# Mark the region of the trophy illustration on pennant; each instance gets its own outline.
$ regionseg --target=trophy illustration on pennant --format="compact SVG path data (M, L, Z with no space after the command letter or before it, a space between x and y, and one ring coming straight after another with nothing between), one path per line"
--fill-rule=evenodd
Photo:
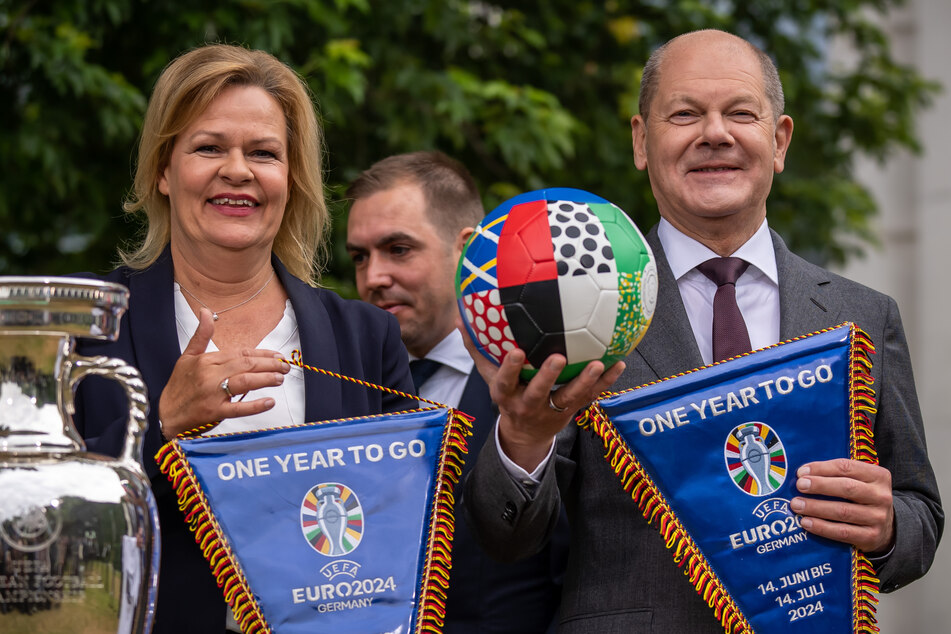
M773 492L775 488L770 481L769 477L770 463L770 452L763 440L759 435L755 426L749 425L740 429L740 462L758 486L759 496Z
M343 539L346 527L346 510L340 500L341 488L329 485L318 492L319 504L317 514L319 527L328 540L331 546L330 557L346 554L343 544Z
M75 355L75 337L115 340L121 316L128 304L128 290L121 285L76 278L0 277L0 530L0 631L45 634L91 631L144 634L150 632L155 604L159 552L157 512L149 483L141 464L142 440L146 429L148 404L145 388L137 369L118 359ZM72 422L74 388L81 379L95 375L118 381L129 400L126 443L118 459L90 453Z

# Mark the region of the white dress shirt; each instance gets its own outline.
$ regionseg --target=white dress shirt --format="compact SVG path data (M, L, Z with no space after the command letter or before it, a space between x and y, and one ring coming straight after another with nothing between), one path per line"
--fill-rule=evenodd
M252 400L271 396L275 401L275 406L269 410L252 416L224 420L205 434L218 434L263 429L304 423L305 414L304 381L303 369L291 364L289 373L284 376L284 381L280 386L263 388L249 392L244 400ZM255 347L280 352L289 360L294 349L300 349L300 339L296 315L291 303L287 299L281 322ZM176 324L180 349L183 351L199 326L199 322L176 282L174 288ZM206 352L215 352L219 350L212 339L207 346Z
M474 362L468 353L458 330L454 329L425 355L425 358L437 361L442 364L418 389L418 396L455 408L459 406L469 375L474 370ZM411 361L419 358L410 353L409 357ZM424 402L421 406L428 407Z
M765 218L757 232L732 255L743 259L751 264L736 282L736 300L749 332L751 346L754 350L777 343L779 339L780 315L778 276L774 248ZM713 300L718 286L695 268L702 262L719 256L701 243L683 234L662 218L658 227L658 236L680 292L682 300L704 363L713 363L712 340Z

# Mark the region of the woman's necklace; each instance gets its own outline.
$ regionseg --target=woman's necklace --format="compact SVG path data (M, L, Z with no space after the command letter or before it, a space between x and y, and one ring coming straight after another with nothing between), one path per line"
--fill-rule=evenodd
M217 311L212 310L210 307L179 283L179 288L205 308L212 312L214 321L218 320L220 314L235 309L248 303L261 294L267 287L275 275L275 271L272 269L271 275L263 286L249 298L233 306Z

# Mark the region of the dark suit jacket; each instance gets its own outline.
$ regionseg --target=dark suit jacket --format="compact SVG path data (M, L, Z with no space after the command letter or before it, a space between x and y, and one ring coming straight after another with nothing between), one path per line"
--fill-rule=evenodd
M602 634L719 632L723 629L676 565L655 528L648 525L604 459L603 445L596 436L571 425L558 437L557 452L534 493L523 488L504 471L493 443L487 444L465 485L465 505L484 545L500 558L518 558L543 543L563 500L571 523L571 551L562 604L561 632ZM851 320L866 331L877 348L873 371L876 393L875 441L881 463L892 473L897 531L894 552L876 565L883 591L890 591L923 575L931 565L944 520L933 472L929 463L907 347L896 304L891 298L821 269L792 254L774 232L780 291L781 339L786 339ZM647 235L659 270L658 306L645 338L626 360L628 368L613 388L623 390L703 365L678 289L657 236L656 227ZM516 509L509 522L502 518L507 505Z
M169 483L157 468L153 457L163 443L158 426L158 400L180 354L174 315L172 262L168 248L154 264L139 273L123 267L101 278L130 288L130 308L121 320L119 337L116 342L79 341L78 352L84 355L102 355L121 358L140 369L149 392L149 425L144 444L144 464L156 497L161 527L161 562L155 634L223 632L225 624L225 603L208 566L187 527ZM303 360L313 365L410 393L414 392L396 318L366 303L344 300L329 291L312 288L290 274L275 256L271 260L296 312ZM92 376L79 383L75 422L90 451L117 456L124 442L128 409L126 398L116 383ZM309 422L416 408L416 402L313 372L305 372L305 417Z
M459 503L457 510L452 552L452 569L446 607L444 634L481 634L485 633L544 634L555 620L560 599L563 576L567 560L568 539L567 520L562 518L550 541L537 553L517 562L501 563L489 558L477 544ZM456 492L456 500L461 498L461 484L474 464L477 451L486 442L495 442L490 438L498 413L491 401L488 387L477 371L470 374L457 409L474 417L473 435L469 440L470 454L467 459Z

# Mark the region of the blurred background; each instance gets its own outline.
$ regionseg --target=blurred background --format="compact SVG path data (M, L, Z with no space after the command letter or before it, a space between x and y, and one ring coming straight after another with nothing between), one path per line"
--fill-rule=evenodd
M355 294L343 240L346 184L371 163L392 153L437 148L465 162L479 183L487 210L517 193L547 186L579 187L603 196L627 211L644 231L658 218L646 176L632 167L629 118L637 112L638 84L644 61L654 48L676 34L699 28L721 28L756 42L777 60L795 130L785 172L776 179L768 205L770 223L799 254L897 298L911 346L932 461L946 498L951 499L951 467L940 458L951 445L944 393L951 382L951 341L944 322L951 309L951 285L941 264L951 233L951 98L943 86L951 87L951 4L946 0L556 0L513 2L441 0L0 0L0 275L107 271L115 265L117 244L134 239L139 225L122 214L121 205L130 188L138 129L152 85L164 65L181 52L206 42L225 42L268 50L299 71L309 84L325 128L327 193L334 215L333 256L321 283L351 297ZM951 630L951 551L943 547L929 576L880 600L882 632L942 632Z
M870 189L879 211L870 223L879 246L867 249L862 257L852 257L838 272L891 295L899 304L912 355L919 398L925 422L929 452L946 508L951 500L951 464L942 457L951 450L951 418L948 414L948 387L951 382L951 340L946 318L951 311L951 285L946 268L951 227L951 129L947 123L951 118L951 66L947 62L951 49L947 31L951 24L951 3L946 0L911 0L881 22L890 41L895 58L914 67L925 76L938 81L947 88L914 117L914 130L921 142L921 152L913 155L903 148L889 153L881 163L864 156L857 158L855 176ZM951 549L947 529L945 541L939 548L932 569L924 578L894 593L880 596L879 617L881 632L937 633L951 632L951 606L948 590L951 585Z

